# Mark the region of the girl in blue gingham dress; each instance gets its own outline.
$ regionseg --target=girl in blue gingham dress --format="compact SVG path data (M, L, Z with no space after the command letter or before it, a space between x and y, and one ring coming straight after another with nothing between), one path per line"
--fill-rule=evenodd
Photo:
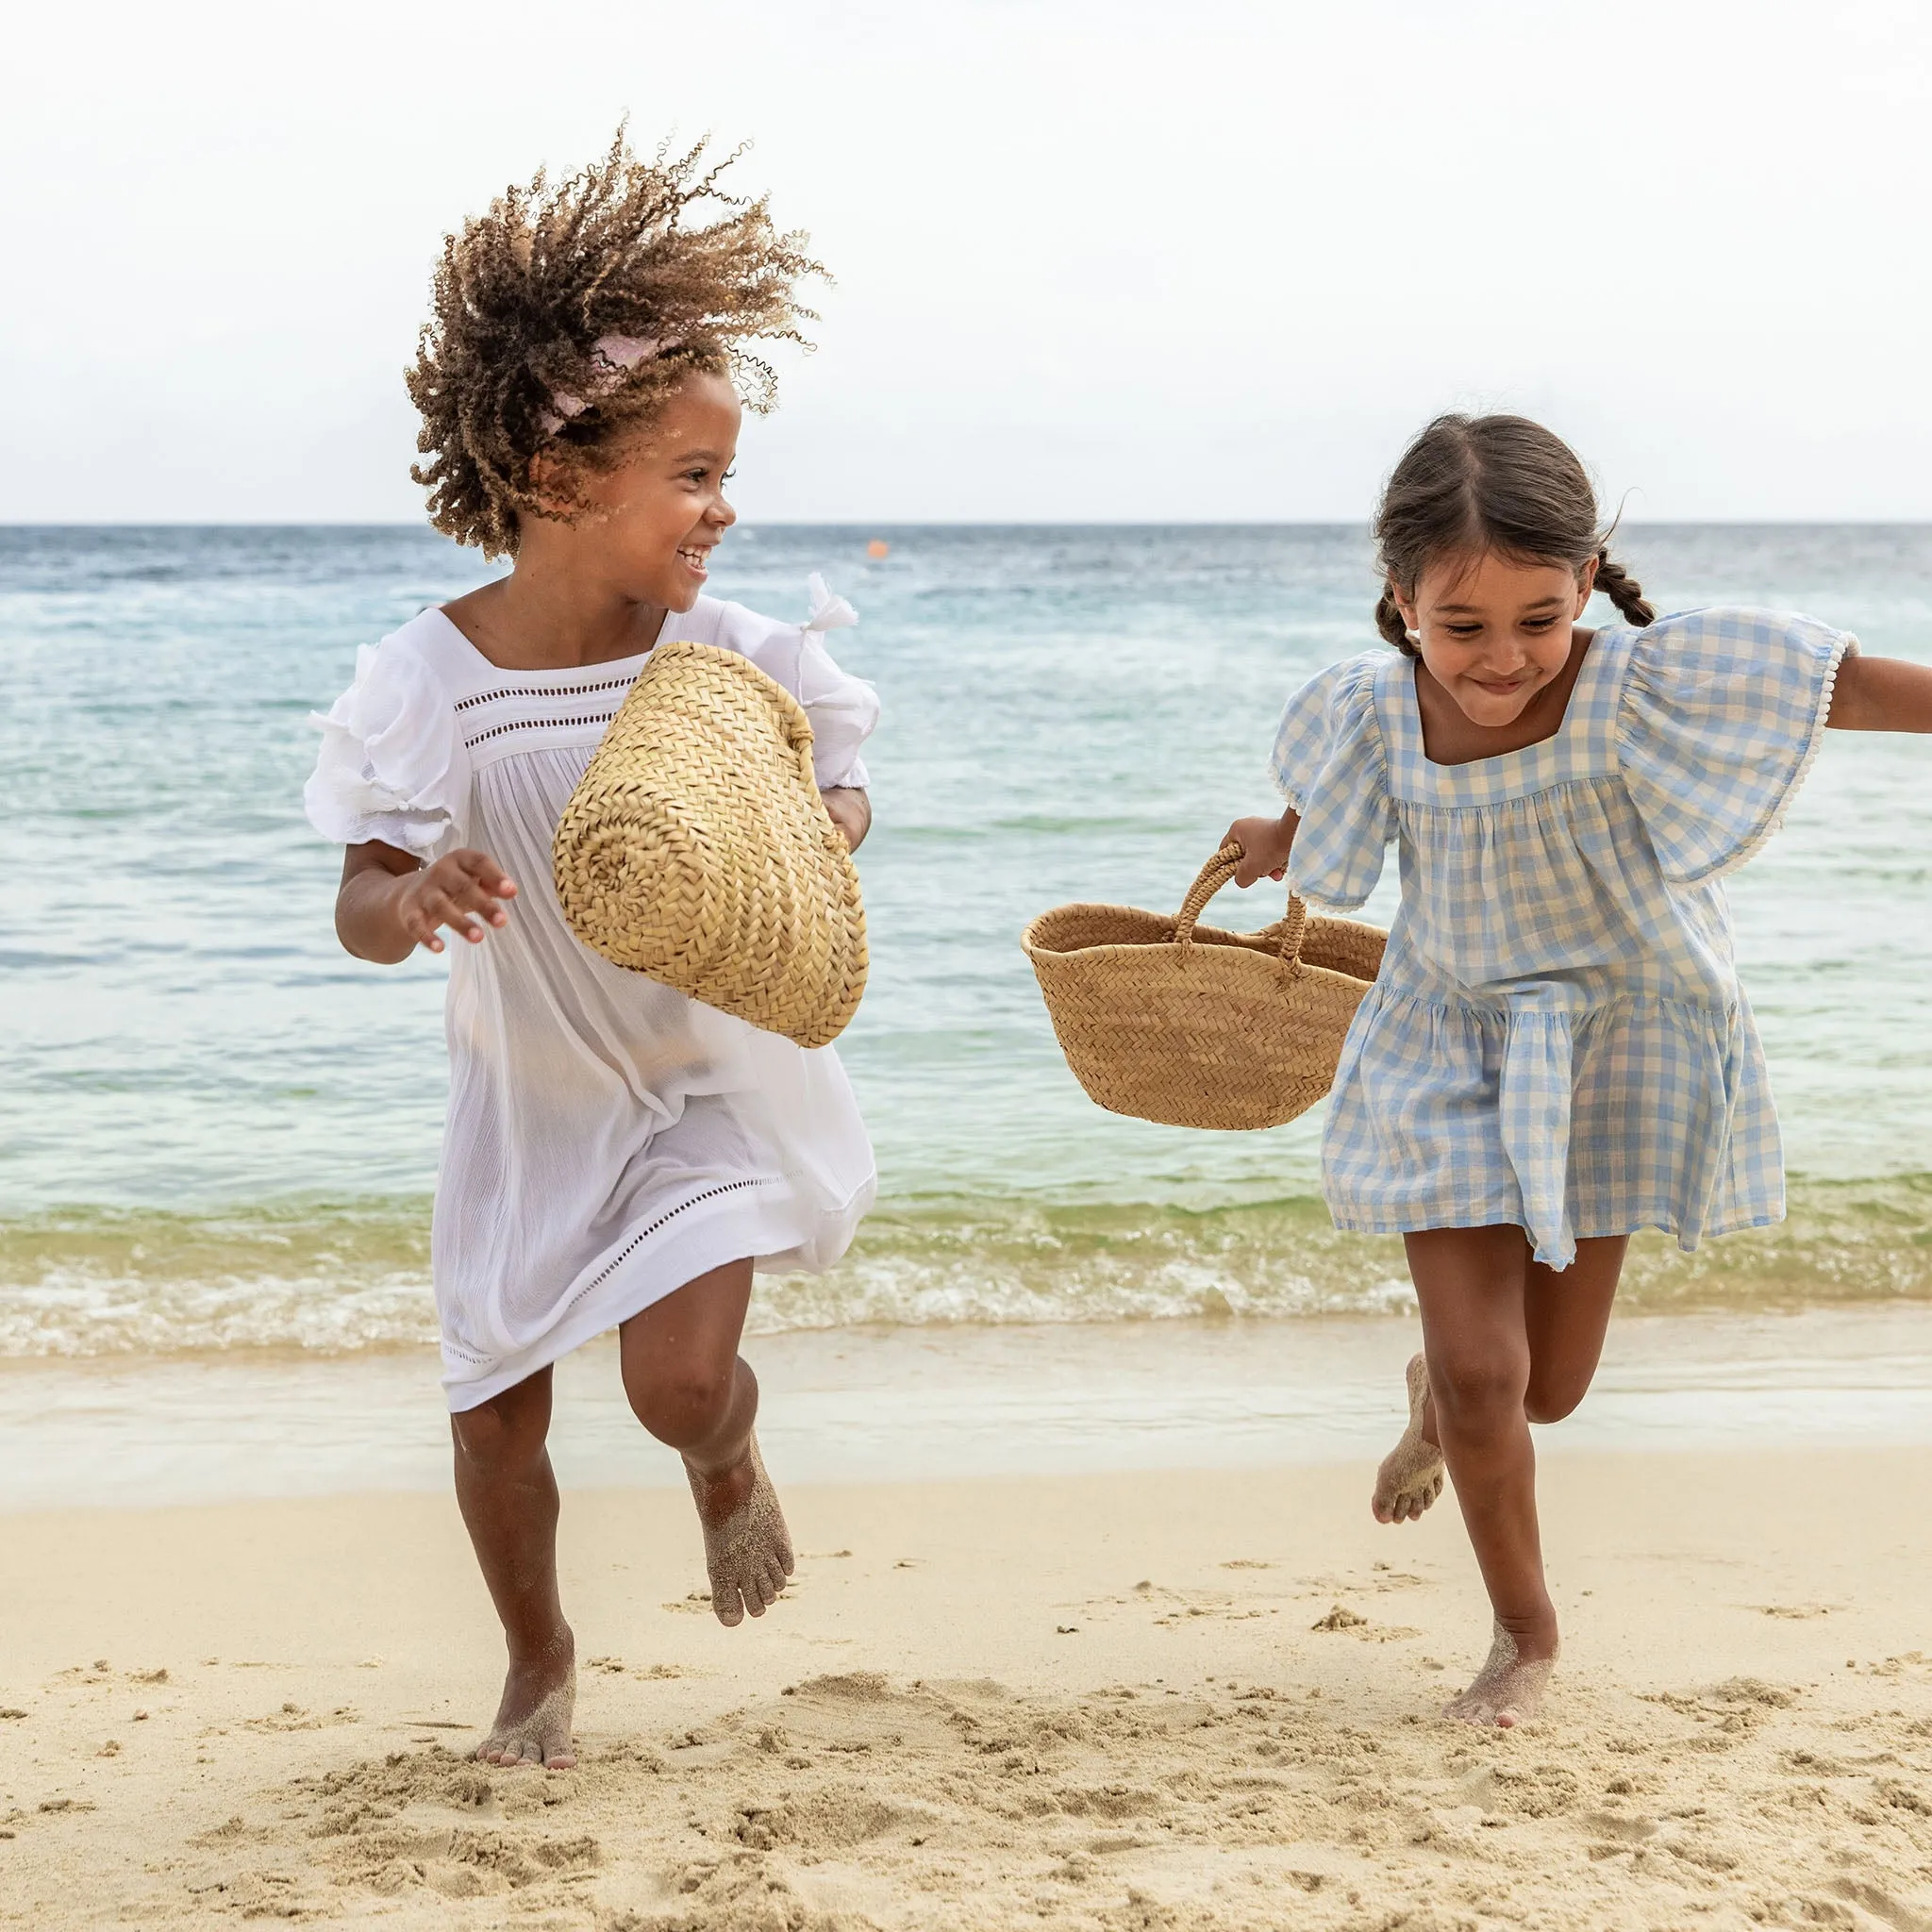
M1932 731L1932 669L1857 656L1854 639L1807 618L1713 608L1657 620L1634 580L1607 557L1589 480L1572 451L1534 423L1499 416L1439 419L1392 473L1375 527L1387 584L1376 619L1391 644L1326 670L1289 700L1273 759L1287 813L1236 824L1243 883L1289 873L1294 891L1341 910L1361 907L1396 842L1403 893L1383 965L1342 1046L1323 1145L1324 1191L1339 1227L1405 1237L1425 1339L1409 1370L1410 1425L1379 1473L1373 1507L1383 1522L1418 1518L1441 1491L1445 1456L1496 1613L1491 1659L1449 1714L1507 1726L1535 1713L1558 1640L1540 1559L1528 1423L1557 1421L1579 1403L1595 1371L1628 1236L1657 1226L1681 1244L1783 1217L1781 1149L1761 1049L1736 972L1723 880L1769 839L1821 746L1826 725ZM1593 590L1607 593L1627 623L1593 632L1578 625Z

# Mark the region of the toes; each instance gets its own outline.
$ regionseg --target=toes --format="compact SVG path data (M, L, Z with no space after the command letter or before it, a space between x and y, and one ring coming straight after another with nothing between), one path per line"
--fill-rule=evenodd
M735 1627L742 1621L744 1613L739 1591L732 1586L722 1584L714 1586L713 1600L714 1611L721 1624L727 1627Z

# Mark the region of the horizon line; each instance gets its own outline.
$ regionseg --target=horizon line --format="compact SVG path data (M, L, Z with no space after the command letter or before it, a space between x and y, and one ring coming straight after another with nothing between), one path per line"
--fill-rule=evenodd
M995 518L860 520L842 517L818 520L798 518L747 519L737 526L741 535L759 529L845 530L857 532L982 529L1134 530L1172 529L1237 530L1295 529L1357 530L1369 535L1368 523L1344 518L1188 519L1005 519ZM175 531L414 531L440 536L427 522L329 518L257 521L235 519L34 521L0 519L0 532ZM1869 517L1837 516L1787 517L1711 516L1621 520L1618 528L1851 529L1932 527L1932 515Z

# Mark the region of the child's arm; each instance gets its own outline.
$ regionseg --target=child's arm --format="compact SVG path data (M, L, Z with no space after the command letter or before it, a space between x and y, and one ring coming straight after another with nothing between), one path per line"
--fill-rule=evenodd
M855 852L863 841L870 828L873 814L868 792L863 789L841 786L824 789L821 794L830 817L847 841L849 849Z
M504 926L508 915L502 902L515 897L516 888L489 855L469 848L451 852L425 868L413 855L378 841L347 847L336 908L336 926L341 942L350 954L378 963L398 963L420 944L439 954L445 948L438 929L445 925L473 943L480 942L485 933L468 915L476 914L490 926Z
M1277 880L1283 879L1299 823L1299 815L1291 808L1278 818L1256 817L1237 820L1224 836L1223 846L1234 841L1241 846L1241 857L1234 875L1234 883L1244 890L1265 876Z
M1839 664L1827 723L1839 729L1907 733L1932 733L1932 667L1904 660L1848 655Z

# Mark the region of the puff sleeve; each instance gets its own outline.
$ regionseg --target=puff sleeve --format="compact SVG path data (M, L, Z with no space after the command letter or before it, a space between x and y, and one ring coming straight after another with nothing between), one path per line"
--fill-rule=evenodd
M729 607L738 634L724 638L799 698L812 726L814 775L821 790L841 787L864 789L870 781L859 749L877 725L881 706L873 686L839 668L824 644L824 632L857 625L857 615L848 603L828 591L822 577L814 574L808 580L810 609L805 625L775 625L738 607Z
M1383 654L1372 653L1331 666L1290 698L1278 729L1271 765L1274 783L1300 818L1290 864L1290 887L1295 893L1341 910L1358 909L1377 883L1396 824L1389 791L1386 753L1374 708L1374 673Z
M1691 886L1721 876L1749 860L1774 834L1823 743L1839 664L1857 648L1855 638L1805 617L1740 609L1706 609L1664 618L1640 633L1632 645L1619 708L1617 738L1620 771L1667 880Z
M455 711L436 674L408 645L391 639L358 651L355 680L325 715L310 716L324 736L315 769L304 789L304 806L310 823L325 839L343 845L381 841L427 860L462 841L470 775Z

